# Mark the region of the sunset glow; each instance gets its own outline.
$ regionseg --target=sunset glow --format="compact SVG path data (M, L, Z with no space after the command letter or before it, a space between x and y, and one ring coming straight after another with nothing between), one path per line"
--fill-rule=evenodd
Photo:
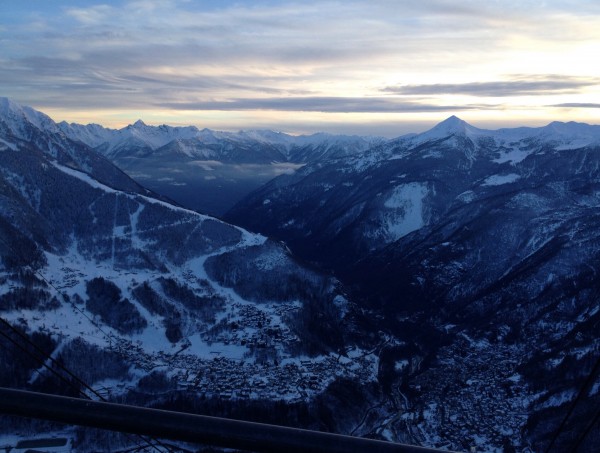
M141 118L149 124L187 124L225 130L268 128L297 134L322 131L393 136L424 129L454 113L477 126L492 128L515 125L542 125L554 120L600 123L600 7L593 1L560 2L550 1L491 2L409 1L290 2L286 1L242 2L180 1L176 0L28 2L5 0L0 18L0 94L48 113L55 119L83 123L94 122L117 128Z

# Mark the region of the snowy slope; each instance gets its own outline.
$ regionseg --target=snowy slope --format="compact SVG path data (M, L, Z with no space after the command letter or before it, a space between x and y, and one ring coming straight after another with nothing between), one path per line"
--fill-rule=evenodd
M268 405L280 400L307 405L340 379L373 384L377 373L377 356L345 341L341 328L349 304L334 279L299 265L284 246L257 234L156 198L127 178L113 165L83 167L77 164L98 155L86 146L68 139L42 116L30 120L32 113L12 103L1 121L11 126L2 130L0 153L0 315L31 338L44 340L53 355L92 386L110 397L137 399L137 403L152 402L165 392L186 389L195 398L259 401ZM1 378L8 385L27 388L43 385L50 391L61 391L39 364L25 365L3 348ZM148 390L145 383L157 377L175 387ZM352 359L339 357L346 347L356 351ZM52 151L37 148L36 142L52 143Z
M337 135L321 133L307 136L296 136L268 130L250 130L233 133L193 127L149 126L140 121L118 130L106 129L98 125L58 124L66 136L86 144L99 151L138 182L156 192L164 195L184 206L198 211L220 216L249 193L280 174L291 173L306 163L331 158L343 158L360 154L374 145L384 142L383 138Z
M336 139L325 135L305 150L318 159L272 180L239 203L227 216L229 224L156 199L139 187L125 190L115 168L89 166L92 150L43 124L18 113L0 122L0 229L2 314L30 334L47 335L56 355L68 359L82 340L103 350L98 359L113 353L127 365L117 373L96 374L91 381L117 394L153 393L143 388L153 371L166 377L157 392L191 391L196 400L225 402L286 401L285 408L313 418L313 408L327 415L314 423L332 430L455 450L544 450L598 357L598 263L600 259L600 151L598 126L556 122L542 128L482 130L453 117L429 131L363 147L328 148ZM277 152L285 159L303 155L303 147L284 136L264 131L227 135L198 130L205 139L178 138L152 151L152 134L163 132L138 123L139 135L130 133L140 162L149 151L167 160L178 153L211 175L224 166L213 149L225 143L228 159L259 141L262 160ZM597 411L600 395L595 381L556 445L564 451ZM281 240L304 259L327 268L348 284L349 297L340 292L336 282L298 264L283 245L265 237ZM114 294L115 315L126 314L122 325L94 305L105 293ZM27 304L24 287L36 292L38 304ZM231 224L240 224L263 235L251 234ZM588 449L598 450L594 437Z
M226 219L281 240L306 259L330 269L354 290L354 295L380 314L376 325L410 346L393 348L380 363L380 377L387 374L393 400L405 410L388 416L379 432L391 440L407 436L423 445L460 450L475 446L489 451L530 446L544 451L573 400L573 389L581 388L598 357L599 345L595 327L600 320L597 277L600 258L600 127L574 123L553 123L543 128L481 130L453 117L424 133L401 137L354 157L320 161L273 180L241 201L226 215ZM595 392L587 403L578 405L575 417L557 444L564 451L595 411L599 396ZM597 449L597 439L589 438L589 449Z
M22 106L11 100L4 97L0 97L0 118L14 136L23 139L31 139L31 126L39 130L44 130L55 134L59 132L59 128L50 117L27 106Z

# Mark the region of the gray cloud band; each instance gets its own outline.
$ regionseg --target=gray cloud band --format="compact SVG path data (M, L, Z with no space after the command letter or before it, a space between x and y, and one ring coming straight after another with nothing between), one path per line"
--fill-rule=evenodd
M564 103L560 104L556 104L549 106L551 107L568 108L579 108L600 109L600 103Z
M402 102L387 98L381 97L374 98L370 97L283 97L279 98L255 99L236 99L225 101L162 103L160 107L178 110L222 110L226 111L245 110L269 110L344 113L355 112L368 113L385 112L424 112L461 111L496 108L495 106L469 105L440 105Z
M534 95L563 94L580 92L582 88L598 85L598 78L587 79L564 77L548 79L541 79L533 76L531 80L522 80L487 82L480 82L456 84L403 85L386 87L381 91L401 95L431 95L454 94L493 97L506 97L524 95L530 96Z

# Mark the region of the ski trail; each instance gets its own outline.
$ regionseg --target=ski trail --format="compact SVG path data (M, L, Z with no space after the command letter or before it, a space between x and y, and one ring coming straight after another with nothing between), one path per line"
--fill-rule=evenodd
M116 194L115 199L114 218L113 225L112 246L112 254L111 252L112 265L113 271L115 268L115 245L117 233L117 224L118 202L118 194Z
M137 228L140 215L146 206L139 202L136 211L132 214L130 214L130 224L131 230L130 235L131 235L130 239L133 248L137 249L141 249L143 246L143 241L138 237L137 232Z

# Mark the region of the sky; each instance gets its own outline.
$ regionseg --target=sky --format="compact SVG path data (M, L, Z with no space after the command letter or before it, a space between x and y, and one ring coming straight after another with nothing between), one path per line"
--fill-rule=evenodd
M578 121L600 125L600 3L596 0L551 1L513 0L267 1L116 0L112 1L3 0L0 9L0 95L43 111L57 121L101 124L107 127L122 127L140 118L148 124L192 125L220 130L270 129L297 134L321 131L393 137L426 129L454 114L478 127L495 128L522 125L541 126L553 121Z

